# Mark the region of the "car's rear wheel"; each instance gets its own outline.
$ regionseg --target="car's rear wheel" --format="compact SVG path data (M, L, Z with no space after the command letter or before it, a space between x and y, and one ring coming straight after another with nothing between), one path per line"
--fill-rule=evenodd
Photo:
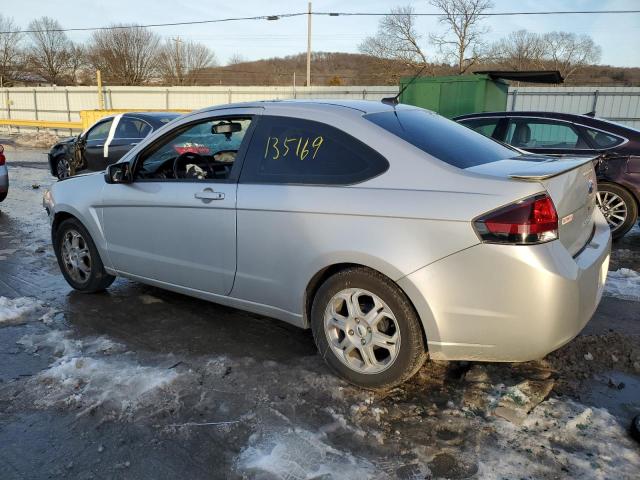
M421 326L417 314L407 297L392 281L377 272L361 267L354 267L339 272L327 279L315 295L311 313L311 323L315 341L321 355L331 368L349 382L365 388L376 389L390 388L405 381L415 374L427 357Z
M56 171L58 179L61 180L75 175L75 168L69 160L63 155L58 158L56 164Z
M92 293L104 290L113 283L115 277L106 273L102 262L94 243L85 227L74 217L61 222L54 235L54 250L62 273L65 279L74 289L87 293Z
M624 188L618 185L611 183L598 183L597 202L598 206L609 224L613 238L617 239L623 236L634 226L638 219L638 206L632 194Z

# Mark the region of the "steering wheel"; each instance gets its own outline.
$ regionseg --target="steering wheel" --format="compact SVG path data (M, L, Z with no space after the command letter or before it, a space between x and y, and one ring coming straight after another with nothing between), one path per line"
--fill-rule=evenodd
M199 164L202 160L206 164L208 173L213 176L214 174L213 170L209 161L207 158L195 152L188 151L179 155L174 159L173 166L173 170L174 178L186 178L179 175L179 167L181 163L190 160L194 163Z

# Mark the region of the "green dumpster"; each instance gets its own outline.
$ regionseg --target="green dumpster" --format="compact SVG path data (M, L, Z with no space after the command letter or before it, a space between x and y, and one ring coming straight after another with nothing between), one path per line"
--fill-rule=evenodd
M470 113L506 110L508 89L508 83L498 78L493 78L485 74L435 77L420 77L415 79L400 96L400 103L413 105L432 110L448 118ZM413 77L406 77L401 79L400 85L401 89L411 81Z

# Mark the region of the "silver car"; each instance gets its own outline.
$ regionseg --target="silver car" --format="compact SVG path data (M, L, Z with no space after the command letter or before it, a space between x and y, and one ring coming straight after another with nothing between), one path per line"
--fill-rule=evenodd
M450 360L523 361L540 358L574 338L587 323L600 301L607 270L611 243L608 224L595 206L596 180L591 161L583 158L550 158L524 155L431 112L413 107L361 101L271 101L219 106L192 113L156 131L103 173L83 175L58 182L45 194L44 205L50 217L54 247L62 273L72 287L87 293L105 289L119 276L272 317L312 330L320 353L332 369L352 383L368 388L384 388L408 380L427 358Z

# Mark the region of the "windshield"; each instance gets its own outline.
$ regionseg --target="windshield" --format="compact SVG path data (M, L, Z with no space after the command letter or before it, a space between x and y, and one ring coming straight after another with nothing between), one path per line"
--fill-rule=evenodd
M518 152L452 121L429 111L418 109L398 109L392 112L384 112L365 115L365 118L436 158L453 166L463 169L483 164L520 156Z

